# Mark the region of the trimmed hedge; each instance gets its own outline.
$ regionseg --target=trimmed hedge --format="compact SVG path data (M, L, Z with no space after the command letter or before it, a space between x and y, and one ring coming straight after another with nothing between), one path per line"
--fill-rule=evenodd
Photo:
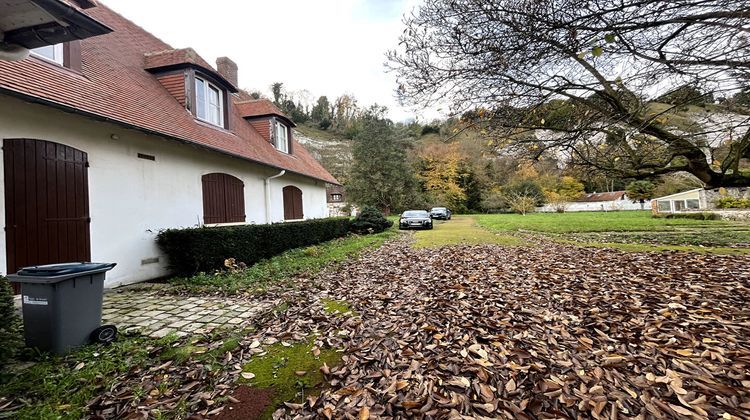
M349 218L329 218L295 222L264 225L248 225L217 227L208 227L162 230L157 237L157 244L168 257L170 269L176 274L182 276L190 276L200 272L208 272L224 268L224 260L231 258L248 266L291 249L317 244L347 235L350 225Z
M654 215L655 218L674 219L681 219L704 220L719 220L722 218L720 216L714 213L708 212L692 212L690 213L670 213L664 214Z

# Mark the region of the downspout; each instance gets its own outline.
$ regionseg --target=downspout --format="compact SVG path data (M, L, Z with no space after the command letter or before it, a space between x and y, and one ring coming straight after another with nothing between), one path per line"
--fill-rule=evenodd
M286 172L286 170L281 170L278 174L265 178L264 189L265 187L265 203L266 223L268 224L272 223L271 214L271 201L270 182L272 179L277 178L283 176Z

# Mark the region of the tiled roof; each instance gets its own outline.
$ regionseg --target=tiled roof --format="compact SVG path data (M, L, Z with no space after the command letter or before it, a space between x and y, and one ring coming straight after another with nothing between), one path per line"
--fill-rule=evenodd
M87 14L114 29L114 33L81 40L82 72L78 73L46 62L35 57L16 62L0 61L0 92L62 108L166 137L203 146L220 152L331 183L339 183L295 140L292 156L279 152L243 119L235 105L231 107L229 127L231 131L218 128L197 121L144 67L147 53L175 50L170 46L102 4L97 7L86 10Z
M627 193L624 191L617 191L613 192L595 193L589 193L578 199L574 201L578 202L596 202L613 201L620 200Z
M280 116L289 121L294 127L294 125L284 113L272 102L267 99L260 99L254 100L234 103L241 115L245 118L272 115Z
M212 66L203 59L191 48L185 48L181 49L171 49L155 52L149 52L145 54L144 69L150 69L159 68L177 64L188 63L194 64L208 69L212 69Z

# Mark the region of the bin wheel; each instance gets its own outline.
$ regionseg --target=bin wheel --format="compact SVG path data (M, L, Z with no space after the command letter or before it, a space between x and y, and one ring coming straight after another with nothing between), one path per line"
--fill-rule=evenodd
M108 344L112 342L116 339L117 335L117 328L113 325L104 325L97 328L92 332L90 336L90 340L95 343Z

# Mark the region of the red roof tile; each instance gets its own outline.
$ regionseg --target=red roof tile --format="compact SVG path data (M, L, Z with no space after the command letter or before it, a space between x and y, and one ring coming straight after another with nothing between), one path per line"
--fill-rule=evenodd
M209 69L213 68L191 48L184 48L182 49L171 49L155 52L149 52L145 54L144 69L154 69L173 65L186 63L193 64Z
M295 124L272 102L267 99L259 99L257 100L253 100L235 103L236 107L240 113L240 115L246 118L273 115L282 117L294 126Z
M82 40L82 69L81 74L50 64L34 57L17 62L0 61L0 93L8 93L65 109L75 111L170 138L197 144L217 151L331 183L339 183L298 142L294 141L293 154L289 155L278 151L245 121L236 106L231 107L229 131L198 122L144 67L145 54L163 51L187 51L176 50L143 29L101 4L85 12L113 29L113 33Z
M589 193L578 199L574 202L593 202L614 201L622 199L626 192L624 191L614 191L616 192L593 193Z

